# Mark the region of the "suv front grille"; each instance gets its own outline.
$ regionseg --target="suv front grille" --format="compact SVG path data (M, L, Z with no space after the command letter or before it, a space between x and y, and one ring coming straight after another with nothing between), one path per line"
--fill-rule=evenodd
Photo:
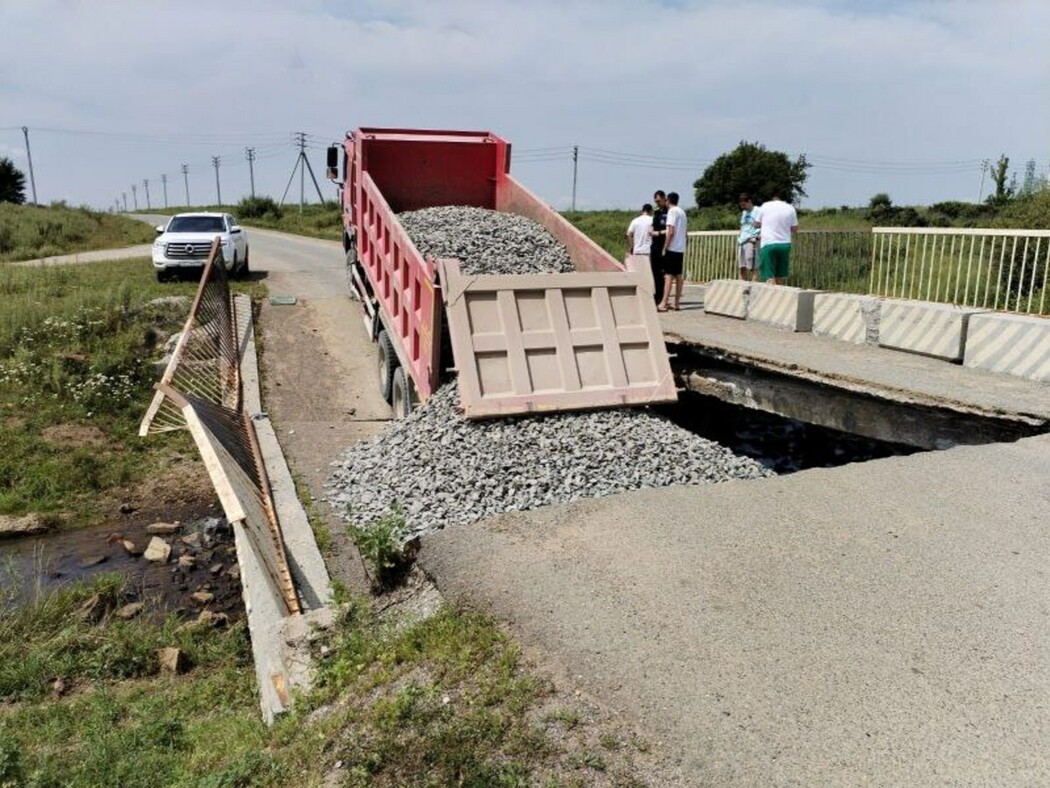
M211 242L170 242L166 245L165 252L166 256L171 259L202 259L207 258L211 248Z

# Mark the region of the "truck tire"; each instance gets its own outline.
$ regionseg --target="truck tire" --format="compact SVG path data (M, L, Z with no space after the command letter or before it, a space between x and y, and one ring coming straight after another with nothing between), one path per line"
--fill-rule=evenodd
M239 278L243 279L247 279L250 274L249 249L246 245L245 256L239 272Z
M399 366L394 371L391 390L391 404L395 419L401 419L406 417L412 412L412 399L410 383L403 367Z
M392 382L395 370L399 368L397 358L392 343L385 330L380 330L377 339L377 349L378 353L377 366L380 393L385 401L389 403L391 399Z

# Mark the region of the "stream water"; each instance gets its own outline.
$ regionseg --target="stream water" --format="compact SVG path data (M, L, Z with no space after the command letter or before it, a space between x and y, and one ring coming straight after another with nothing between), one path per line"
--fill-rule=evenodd
M231 618L243 615L240 581L232 531L223 518L199 514L181 521L175 534L158 536L172 546L171 555L166 563L151 562L126 550L123 541L130 540L141 553L152 537L146 530L152 520L141 519L70 531L61 531L0 541L0 584L5 605L20 604L31 600L39 593L80 581L88 580L101 573L117 573L127 578L129 597L150 601L156 610L192 615L205 608L214 612L226 612ZM199 591L208 591L214 598L203 606L190 597ZM192 557L192 565L185 558L180 565L180 556Z

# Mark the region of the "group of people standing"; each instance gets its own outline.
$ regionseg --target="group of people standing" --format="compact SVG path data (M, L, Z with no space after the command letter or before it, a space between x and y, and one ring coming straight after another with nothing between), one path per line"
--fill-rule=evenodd
M784 201L780 193L774 189L771 199L757 207L748 194L741 194L738 201L741 211L738 241L738 261L740 278L746 281L771 281L775 284L784 284L789 274L791 244L798 227L797 212L791 204Z
M642 206L642 213L631 222L627 231L628 246L632 254L649 256L654 280L654 295L658 311L680 310L683 285L684 258L687 238L687 218L685 212L678 204L680 199L678 193L659 190L654 193L653 201L655 205L648 203Z
M654 282L654 295L658 311L680 310L683 285L683 271L687 237L687 218L684 210L679 207L679 193L659 190L654 193L653 203L645 203L640 214L629 223L626 235L630 254L649 256ZM794 207L783 200L780 192L774 191L771 199L759 206L755 205L748 194L741 194L738 201L741 211L738 241L738 262L741 279L771 281L775 284L784 284L789 272L791 242L798 228L798 218Z

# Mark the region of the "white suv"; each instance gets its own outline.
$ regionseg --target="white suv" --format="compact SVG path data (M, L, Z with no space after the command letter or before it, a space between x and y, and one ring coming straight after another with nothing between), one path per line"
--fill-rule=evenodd
M247 236L232 215L220 213L182 213L172 217L165 226L156 226L157 236L152 248L152 261L158 281L164 281L183 268L198 268L204 265L214 239L219 237L226 270L234 276L245 276L249 270L249 252Z

